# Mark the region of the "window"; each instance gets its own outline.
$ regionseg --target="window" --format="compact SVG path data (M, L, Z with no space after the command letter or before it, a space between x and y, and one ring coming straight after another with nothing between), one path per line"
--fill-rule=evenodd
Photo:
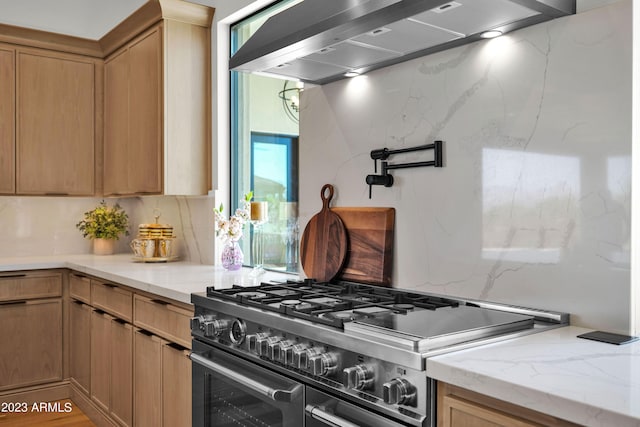
M264 268L284 271L297 272L298 268L298 134L298 98L301 87L299 83L282 79L231 71L231 203L232 211L237 208L245 193L253 191L255 201L267 201L269 208L268 212L269 220L262 227L264 239ZM245 19L231 27L231 54L235 53L244 42L272 15L296 2L291 0L280 2ZM247 228L241 243L247 266L256 264L252 252L253 228Z

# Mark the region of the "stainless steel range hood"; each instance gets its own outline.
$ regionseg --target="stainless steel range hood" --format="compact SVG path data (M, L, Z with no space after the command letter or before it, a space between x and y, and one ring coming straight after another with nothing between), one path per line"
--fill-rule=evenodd
M230 60L230 69L240 71L266 73L316 84L323 84L344 78L347 72L363 73L379 68L479 40L486 30L498 30L505 33L524 27L575 13L575 0L306 0L268 19Z

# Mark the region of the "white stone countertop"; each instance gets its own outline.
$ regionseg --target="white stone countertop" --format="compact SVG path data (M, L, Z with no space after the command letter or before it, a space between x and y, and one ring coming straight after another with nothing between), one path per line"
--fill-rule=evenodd
M220 289L229 288L234 285L253 286L262 281L294 279L299 276L269 271L256 279L250 276L252 269L246 268L233 272L226 271L220 266L215 266L184 262L150 263L134 262L131 254L120 254L109 256L83 255L70 255L0 258L0 272L24 270L67 268L89 275L124 285L160 296L186 303L191 303L190 294L196 292L205 292L207 286L214 286Z
M439 380L583 425L591 426L640 427L640 341L620 346L575 338L588 329L570 326L433 357L427 359L427 375ZM233 285L252 286L262 281L281 280L298 276L280 273L268 272L257 279L250 277L251 269L245 268L236 272L227 272L222 267L183 262L157 263L134 263L130 253L112 256L70 255L4 258L0 260L0 272L58 268L66 268L175 300L190 303L191 292L204 292L207 285L222 289Z
M613 427L640 426L640 341L618 346L575 337L590 330L570 326L435 357L427 359L427 375L442 381L583 425Z

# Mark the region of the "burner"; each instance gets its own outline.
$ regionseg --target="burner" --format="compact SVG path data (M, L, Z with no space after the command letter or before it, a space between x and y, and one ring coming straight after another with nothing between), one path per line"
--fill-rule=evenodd
M310 311L317 307L317 305L306 302L301 302L303 303L298 304L295 306L295 310L300 311Z
M312 298L307 300L307 302L317 304L329 306L334 306L338 305L343 302L339 300L334 298L328 297L320 297L316 298Z
M352 311L339 311L337 312L329 312L320 314L320 317L326 319L333 320L348 321L361 319L365 317L365 315L359 313L355 313Z
M247 291L243 292L239 292L235 294L235 297L240 298L259 299L267 297L267 294L260 292L256 292Z
M280 305L289 307L291 306L295 306L301 303L301 301L296 299L293 299L289 300L284 300L279 303Z

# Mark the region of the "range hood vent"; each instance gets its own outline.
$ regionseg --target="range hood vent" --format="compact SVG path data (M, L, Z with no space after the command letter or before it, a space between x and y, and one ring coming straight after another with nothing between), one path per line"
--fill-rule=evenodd
M363 73L379 68L479 40L484 31L497 30L503 33L575 13L575 0L306 0L269 18L230 59L230 70L269 74L316 84L323 84L344 78L347 72Z

